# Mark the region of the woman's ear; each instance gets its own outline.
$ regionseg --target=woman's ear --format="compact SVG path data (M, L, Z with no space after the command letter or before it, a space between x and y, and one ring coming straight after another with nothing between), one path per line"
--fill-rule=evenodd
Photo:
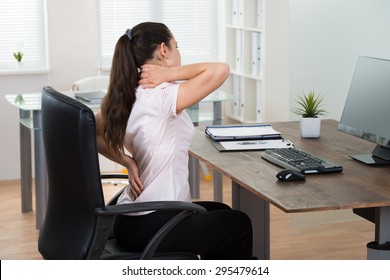
M167 58L168 54L168 49L167 45L163 42L162 42L159 47L159 54L160 54L162 58Z

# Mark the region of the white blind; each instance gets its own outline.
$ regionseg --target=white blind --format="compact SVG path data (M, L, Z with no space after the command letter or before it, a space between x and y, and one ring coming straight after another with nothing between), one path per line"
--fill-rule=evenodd
M22 51L23 55L22 61L24 69L38 69L47 68L46 49L45 23L44 0L0 0L0 40L1 44L0 53L0 70L13 70L17 69L17 62L13 55L14 52Z
M115 45L120 36L124 34L127 28L131 28L141 22L150 21L161 22L167 25L174 35L177 41L182 57L182 63L184 64L202 61L214 61L218 59L217 13L217 1L203 0L145 0L141 1L137 0L98 0L99 4L100 39L101 55L101 64L104 66L110 66Z

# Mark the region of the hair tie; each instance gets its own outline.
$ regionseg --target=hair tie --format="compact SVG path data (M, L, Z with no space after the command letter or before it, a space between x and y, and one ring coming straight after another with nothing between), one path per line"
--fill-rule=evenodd
M127 29L125 33L131 42L132 37L132 33L131 29Z

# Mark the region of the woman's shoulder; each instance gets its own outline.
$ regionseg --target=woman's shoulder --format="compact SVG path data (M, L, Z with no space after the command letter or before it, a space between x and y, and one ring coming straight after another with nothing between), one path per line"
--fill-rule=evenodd
M179 83L175 82L165 82L153 88L144 88L141 86L140 85L137 89L137 92L153 92L165 90L172 90L178 87Z
M158 86L161 90L168 89L177 89L179 85L179 83L177 82L165 82L163 83Z

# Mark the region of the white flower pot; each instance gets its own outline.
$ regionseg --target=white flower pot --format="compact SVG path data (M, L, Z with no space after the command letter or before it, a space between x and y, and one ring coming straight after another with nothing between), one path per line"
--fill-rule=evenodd
M300 133L302 138L318 138L320 137L321 119L317 117L318 118L301 118L300 123Z
M17 69L22 70L24 67L24 62L20 61L19 63L17 60Z

